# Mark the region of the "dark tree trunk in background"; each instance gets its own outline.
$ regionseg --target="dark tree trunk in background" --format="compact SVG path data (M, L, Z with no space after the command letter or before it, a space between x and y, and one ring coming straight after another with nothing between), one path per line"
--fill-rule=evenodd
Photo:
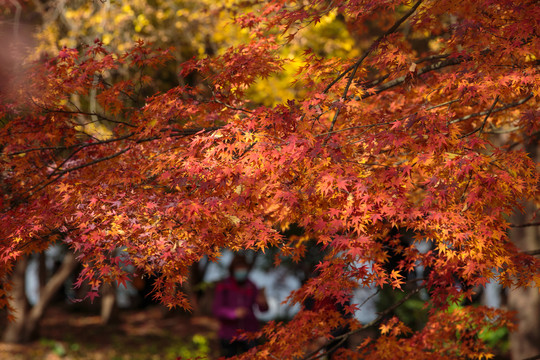
M116 287L112 284L104 284L102 287L101 318L102 324L109 324L115 319L116 315Z
M24 335L25 324L27 319L29 306L25 292L25 275L28 263L28 256L20 258L15 267L12 276L12 288L10 293L11 297L9 301L10 313L14 318L12 321L8 322L2 338L4 342L13 343L22 342Z
M41 294L46 285L47 281L47 280L49 276L46 265L46 253L42 252L38 254L38 273L39 289L39 293Z
M536 356L540 356L540 294L537 287L530 288L510 289L508 295L508 305L511 310L517 311L518 329L510 335L510 346L512 359L520 360ZM519 249L523 251L530 251L540 249L540 226L528 226L524 227L513 228L510 234L511 238ZM524 224L531 221L531 215L535 213L536 207L532 204L527 204L524 214L516 214L513 220L513 224ZM536 142L526 148L532 158L539 162L538 142Z
M29 307L25 291L25 275L28 261L27 257L22 258L17 264L13 274L13 287L11 293L12 298L10 302L10 305L14 312L15 320L8 323L3 335L3 341L11 343L24 343L30 341L37 335L38 325L47 307L55 295L73 271L77 263L75 255L71 253L67 253L64 258L62 264L55 274L50 278L40 292L39 300L33 307Z

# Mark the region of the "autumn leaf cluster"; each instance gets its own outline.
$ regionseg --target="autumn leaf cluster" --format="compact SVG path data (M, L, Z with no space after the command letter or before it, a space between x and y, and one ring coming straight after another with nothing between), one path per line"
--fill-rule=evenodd
M307 249L304 238L284 238L279 228L296 223L325 251L325 258L316 268L317 275L290 296L290 302L303 303L308 297L322 303L347 304L356 286L386 286L411 292L406 276L418 266L437 270L417 283L429 294L430 318L424 330L414 334L396 319L367 326L330 308L301 311L290 323L271 323L259 334L267 340L252 356L286 358L317 357L306 350L316 338L331 340L331 330L346 324L353 334L377 325L381 335L342 355L363 358L487 358L488 351L476 335L482 328L508 326L509 320L502 312L480 308L446 311L447 302L469 296L474 288L495 279L507 287L540 284L538 260L518 250L507 236L511 215L527 201L538 201L538 168L525 149L538 139L538 21L540 9L533 1L357 1L275 1L239 8L234 21L250 34L247 40L211 56L201 56L182 63L178 71L181 79L196 74L201 81L145 96L153 75L173 59L170 50L157 50L140 41L125 52L115 53L99 40L84 49L62 48L57 56L30 66L15 92L2 94L0 158L1 196L0 262L5 277L19 256L44 249L54 241L63 241L75 251L84 267L77 283L89 282L93 299L105 281L129 282L128 264L143 274L158 275L155 296L167 306L190 306L181 290L191 266L205 256L215 261L224 249L280 250L276 263L286 256L301 261ZM342 22L355 41L356 49L333 56L308 46L292 58L285 55L290 46L300 47L306 31L329 19ZM272 97L273 88L260 85L273 78L290 79L291 63L297 69L290 83L292 97L272 105L259 100ZM415 234L406 246L400 241L395 229ZM402 257L393 270L386 267L392 252ZM118 74L127 67L133 76L123 80ZM432 244L428 251L419 251L420 242ZM346 312L354 312L360 304L349 304Z

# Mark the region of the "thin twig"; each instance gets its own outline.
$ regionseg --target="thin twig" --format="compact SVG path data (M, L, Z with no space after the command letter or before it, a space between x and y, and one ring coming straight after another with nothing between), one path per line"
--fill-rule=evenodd
M436 108L442 107L460 101L460 99L454 99L440 104L434 105L430 107L426 108L426 111L432 110Z
M80 115L95 116L105 121L118 124L122 124L132 128L137 126L120 120L114 120L109 118L104 115L97 112L87 112L80 110L74 103L70 102L77 110L76 111L61 109L51 109L43 106L37 103L30 97L30 99L36 107L40 108L46 113L53 113L73 115ZM90 123L80 124L85 125Z
M32 148L24 150L8 153L5 155L10 156L15 156L28 153L37 151L58 150L66 150L77 147L77 145L73 145L71 146L54 146L46 147Z
M315 137L319 137L331 134L343 132L361 128L368 128L393 124L396 121L400 121L405 119L413 115L415 115L419 112L415 112L413 113L393 121L371 124L359 125L341 129L332 131L333 132L327 132L316 135ZM442 107L460 101L459 99L454 99L456 100L451 100L440 104L434 105L425 109L427 111L432 110L436 108Z
M319 137L331 134L333 134L356 129L365 128L370 128L380 126L389 125L393 123L393 121L391 122L385 122L372 124L360 125L350 127L336 130L323 133L317 135L314 137Z
M248 110L243 108L235 107L226 103L222 102L223 101L218 100L213 90L212 91L213 99L212 101L219 104L224 106L232 110L239 111L241 111L249 114L253 114L253 111Z
M459 137L461 139L467 137L476 133L476 132L480 132L478 133L481 134L489 117L492 113L494 109L494 108L497 103L499 99L499 95L497 95L492 105L486 114L486 115L480 127L466 134Z
M362 303L358 305L358 308L360 308L373 298L380 293L381 288L377 288L377 290L372 294L365 299Z
M10 156L14 156L28 153L37 151L56 150L67 150L75 148L83 148L100 145L110 143L127 139L133 136L135 133L129 133L125 135L117 138L102 140L97 141L99 142L85 143L81 143L69 146L42 147L36 148L32 148L15 152L9 153L6 155Z

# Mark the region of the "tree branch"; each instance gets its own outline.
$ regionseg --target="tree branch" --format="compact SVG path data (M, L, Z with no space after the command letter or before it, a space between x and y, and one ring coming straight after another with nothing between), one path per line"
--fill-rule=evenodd
M506 105L492 110L491 111L489 110L477 113L470 114L450 121L449 120L448 125L467 120L473 117L482 116L484 115L496 113L514 107L521 105L529 100L533 97L532 93L526 97L520 100Z
M43 184L34 191L33 192L33 188L29 189L26 193L30 192L32 194L38 192L42 190L49 185L55 182L68 173L73 171L82 169L96 164L105 161L112 159L121 155L130 150L130 148L128 147L111 155L96 159L87 163L83 164L70 168L61 171L52 179Z
M488 111L480 127L466 134L459 137L461 139L469 136L472 135L477 132L481 132L479 133L481 134L490 115L492 114L493 110L499 99L499 95L497 95L492 105Z
M419 76L429 72L450 66L457 65L465 61L463 58L452 58L442 61L426 66L422 68L417 71L416 76ZM380 86L371 93L364 95L363 98L371 97L387 90L396 86L400 85L406 81L410 77L409 73L400 77L385 83Z
M75 155L84 148L95 145L100 145L104 144L118 141L122 140L127 139L134 135L134 133L130 133L126 135L118 138L100 141L96 143L89 143L83 144L77 148L61 162L61 164L57 166L56 167L47 177L50 178L54 176L62 167L65 163L66 163Z
M414 112L414 113L404 116L396 120L392 121L369 124L354 126L337 130L331 132L327 132L316 135L315 137L325 136L325 135L343 132L361 128L369 128L393 124L395 121L399 121L407 118L418 113L419 112ZM431 106L425 109L427 111L432 110L436 108L442 107L459 101L459 99L455 99L443 103Z
M327 352L321 354L317 354L322 350L333 342L339 339L339 342L329 350L332 351L344 342L348 338L352 335L366 330L369 328L374 326L384 319L385 317L412 297L419 292L422 287L417 287L408 294L403 298L388 308L381 312L377 318L358 329L350 331L344 334L335 337L307 355L301 359L306 360L313 360L318 359L324 356Z
M534 141L534 139L539 137L540 137L540 131L538 131L528 136L525 136L522 141L519 141L515 142L508 146L508 151L512 150L515 147L519 145L528 138L530 141ZM537 142L538 139L536 139Z
M68 173L88 167L104 161L110 160L123 154L132 148L128 147L113 154L99 158L86 163L59 171L62 165L77 152L86 147L99 145L128 139L134 136L136 133L130 133L121 137L90 143L80 144L67 147L52 147L34 148L22 151L7 154L13 156L31 151L50 150L63 150L76 148L74 152L57 167L55 169L48 177L50 180L42 184L37 184L20 194L20 198L16 203L20 203L26 200L35 193L39 192L48 186L54 183ZM172 137L185 137L204 132L204 133L214 131L222 128L222 126L214 126L216 127L181 129L175 129L167 130L172 132ZM151 136L151 137L134 140L138 144L145 142L156 140L162 138L159 136ZM1 210L3 212L8 211L17 205L14 204Z
M540 222L531 222L533 223L516 224L510 224L510 227L516 228L520 228L534 226L540 226Z
M8 153L5 155L10 156L15 156L32 152L40 151L53 150L66 150L75 149L79 150L87 147L100 145L119 141L128 139L134 136L136 134L133 132L125 134L126 135L111 139L104 140L100 140L96 142L86 143L81 143L68 146L59 146L43 147L31 148L14 152ZM174 137L183 137L192 135L196 134L200 132L209 132L221 129L221 126L217 126L213 127L203 128L175 129L163 130L164 131L171 131ZM154 137L144 138L136 140L136 143L140 143L149 141L159 139L159 137L155 136Z
M351 66L343 72L326 87L323 91L323 93L327 93L331 87L347 74L352 71L353 72L349 75L349 79L346 85L341 98L346 101L348 92L359 67L367 57L378 45L383 39L397 30L401 24L409 18L413 14L423 1L424 0L418 0L411 9L393 24L393 26L375 40L359 59ZM333 130L339 114L340 110L341 109L337 108L330 127L328 131L328 135L324 143L328 140Z
M347 83L344 90L342 97L343 100L346 100L348 92L353 80L358 68L362 61L366 58L369 53L369 51L367 51L364 55L355 65ZM325 144L327 140L328 140L332 133L340 111L340 107L337 107L329 130L327 138L325 140Z
M219 104L224 106L232 110L239 111L241 111L249 114L253 114L253 111L251 111L247 109L233 106L223 102L222 101L217 99L216 95L212 89L213 100L212 101Z
M399 26L408 18L413 14L423 1L424 0L419 0L411 9L398 20L394 23L392 27L383 34L377 38L365 52L354 64L349 67L344 71L328 85L323 91L323 93L327 93L333 86L347 74L352 71L358 68L359 66L364 60L376 47L383 39L392 33L396 31Z
M224 127L220 126L214 126L212 127L202 127L198 128L180 129L172 129L170 130L174 137L175 136L184 137L192 135L194 135L201 132L205 133L215 131L220 129ZM143 140L139 140L136 142L142 142L147 140L145 139L141 139ZM156 138L152 138L152 140L154 139Z
M37 107L41 109L46 113L53 113L73 115L80 115L95 116L105 121L113 123L126 125L126 126L134 128L138 126L119 120L114 120L107 117L106 116L95 111L93 113L92 111L88 112L80 110L76 105L72 103L73 106L77 109L76 111L63 109L52 109L42 106L38 104L32 100L33 104Z
M416 64L418 64L430 61L439 60L448 58L451 54L435 54L437 55L433 55L418 59L413 62ZM387 79L390 75L390 73L385 75L367 82L361 84L365 87L370 88L375 86L381 83ZM401 79L406 80L406 76L404 76L399 79ZM421 70L416 74L420 73L424 73L421 68ZM422 69L427 69L429 67L426 67Z

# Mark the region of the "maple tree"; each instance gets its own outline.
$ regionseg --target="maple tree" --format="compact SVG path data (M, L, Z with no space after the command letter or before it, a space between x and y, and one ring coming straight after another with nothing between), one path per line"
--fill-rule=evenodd
M519 249L509 239L510 216L526 202L538 203L538 169L523 146L538 143L538 21L540 9L534 1L428 1L371 0L290 2L274 0L257 5L237 3L235 23L250 32L248 40L211 56L203 56L181 63L180 77L199 74L203 83L179 86L138 99L153 79L148 71L162 67L173 59L169 50L155 49L140 41L124 53L111 52L99 39L85 49L62 48L56 57L38 62L3 95L0 107L1 130L0 273L5 280L19 257L43 250L58 240L70 246L84 266L76 285L90 284L88 298L94 299L105 282L124 284L132 277L126 265L134 266L139 274L156 275L155 296L166 306L190 306L180 287L186 281L191 265L205 256L215 261L224 249L279 250L276 263L284 256L301 262L307 250L305 237L285 238L278 228L297 223L324 251L324 259L316 266L316 275L290 296L290 302L302 304L308 298L325 305L300 311L289 323L271 322L258 334L265 342L245 358L317 359L324 348L307 351L315 339L339 340L376 326L379 336L335 355L345 358L482 358L491 355L478 334L487 329L512 325L510 313L483 307L448 308L449 304L471 296L474 288L495 279L506 287L535 287L540 283L539 260ZM292 58L283 54L309 28L336 13L358 40L358 49L333 56L306 48ZM362 305L348 303L356 286L386 286L407 291L407 295L366 325L326 304L340 304L350 313ZM421 289L428 291L430 314L426 327L413 333L397 319L384 317ZM262 80L278 76L293 62L300 65L294 77L294 97L270 106L254 100L253 89L257 87L259 99L272 96L272 89L259 86ZM422 280L408 283L406 274L418 266L434 269ZM404 244L395 233L395 229L415 233L413 240ZM394 270L386 267L392 253L402 256ZM332 339L332 329L347 326L350 332ZM127 67L135 77L122 80L115 74ZM0 288L0 301L6 306L9 283ZM432 249L421 253L416 244L429 240Z

